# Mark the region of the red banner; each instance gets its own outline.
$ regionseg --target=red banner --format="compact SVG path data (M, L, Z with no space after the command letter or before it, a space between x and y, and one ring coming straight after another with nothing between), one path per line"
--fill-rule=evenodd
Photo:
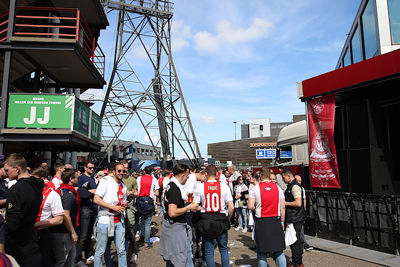
M336 150L334 142L334 131L335 109L335 95L330 95L312 99L307 101L308 113L308 118L310 142L310 174L312 187L335 188L340 188L339 174L338 169Z

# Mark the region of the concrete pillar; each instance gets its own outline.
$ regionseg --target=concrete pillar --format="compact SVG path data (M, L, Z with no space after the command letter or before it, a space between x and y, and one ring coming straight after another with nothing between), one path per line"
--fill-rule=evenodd
M74 151L72 152L71 153L71 163L74 168L77 168L77 153L78 152ZM79 99L80 97L80 88L75 88L73 89L75 96L75 97Z
M52 156L52 152L50 151L44 151L44 160L48 165L51 169L52 163L51 165L52 161L51 163Z
M75 151L71 152L71 162L70 162L74 169L75 168L76 170L77 166L77 153L78 152Z
M64 153L64 164L70 164L71 162L71 152L67 151L65 152Z

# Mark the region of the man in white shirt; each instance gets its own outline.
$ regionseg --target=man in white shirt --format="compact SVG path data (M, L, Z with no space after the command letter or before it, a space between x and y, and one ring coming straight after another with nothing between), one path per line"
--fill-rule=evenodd
M221 256L221 263L222 267L226 267L230 266L227 241L228 243L228 235L229 223L234 211L233 199L229 188L225 183L217 182L217 170L215 165L209 165L206 169L207 181L198 185L195 200L196 203L201 203L201 217L197 224L198 231L202 234L207 266L211 267L215 266L214 255L214 242L216 239ZM228 206L228 210L226 210L226 206Z
M54 253L63 253L63 251L54 251L60 247L55 245L59 240L59 236L51 230L54 227L63 223L63 219L64 211L60 195L50 187L48 186L43 189L43 198L42 203L40 207L38 217L34 226L35 228L39 228L37 232L38 240L39 245L42 256L42 263L44 267L51 266ZM31 172L32 176L43 179L49 176L49 171L48 167L39 166Z
M188 196L191 194L193 195L196 184L197 179L196 178L196 172L194 167L190 167L189 177L184 185L184 190Z
M114 237L114 240L118 257L118 266L123 267L127 266L127 260L125 246L125 231L124 214L127 203L126 187L122 182L125 169L123 164L117 163L113 172L113 176L106 176L100 180L94 196L94 203L101 207L100 208L98 216L97 233L97 242L94 260L94 267L102 267L102 257L106 249L108 237Z

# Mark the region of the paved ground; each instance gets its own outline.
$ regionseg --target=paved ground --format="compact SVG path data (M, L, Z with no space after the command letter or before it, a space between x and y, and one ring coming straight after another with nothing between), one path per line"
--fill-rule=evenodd
M256 252L248 248L252 246L251 233L247 233L237 232L232 228L229 232L228 236L229 238L228 244L230 248L230 254L231 266L244 266L248 267L253 266L253 267L257 266ZM382 266L360 260L320 250L314 250L303 253L303 261L306 267L335 266L348 267L359 266L371 267L376 266ZM129 266L152 267L165 266L165 265L158 253L158 243L157 241L152 249L145 249L140 243L139 246L138 260L137 265L129 265ZM160 237L161 225L161 218L155 216L153 219L152 236ZM216 266L220 266L220 259L218 250L215 250ZM269 266L276 266L275 262L270 257L268 261ZM290 255L291 257L290 249L287 249L285 253L289 261Z

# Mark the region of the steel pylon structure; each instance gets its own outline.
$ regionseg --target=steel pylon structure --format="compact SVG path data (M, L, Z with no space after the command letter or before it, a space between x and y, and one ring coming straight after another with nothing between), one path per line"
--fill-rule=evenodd
M133 122L142 127L155 151L155 146L161 146L162 151L158 158L163 161L174 160L177 153L181 153L195 165L200 165L201 155L177 73L171 52L171 22L173 14L173 3L168 0L123 0L117 1L105 0L104 4L107 12L118 11L118 20L116 34L114 60L113 66L101 112L103 120L103 138L106 142L106 151L108 151L123 132ZM158 131L160 136L158 140L154 140L154 131ZM141 64L134 59L141 58Z

